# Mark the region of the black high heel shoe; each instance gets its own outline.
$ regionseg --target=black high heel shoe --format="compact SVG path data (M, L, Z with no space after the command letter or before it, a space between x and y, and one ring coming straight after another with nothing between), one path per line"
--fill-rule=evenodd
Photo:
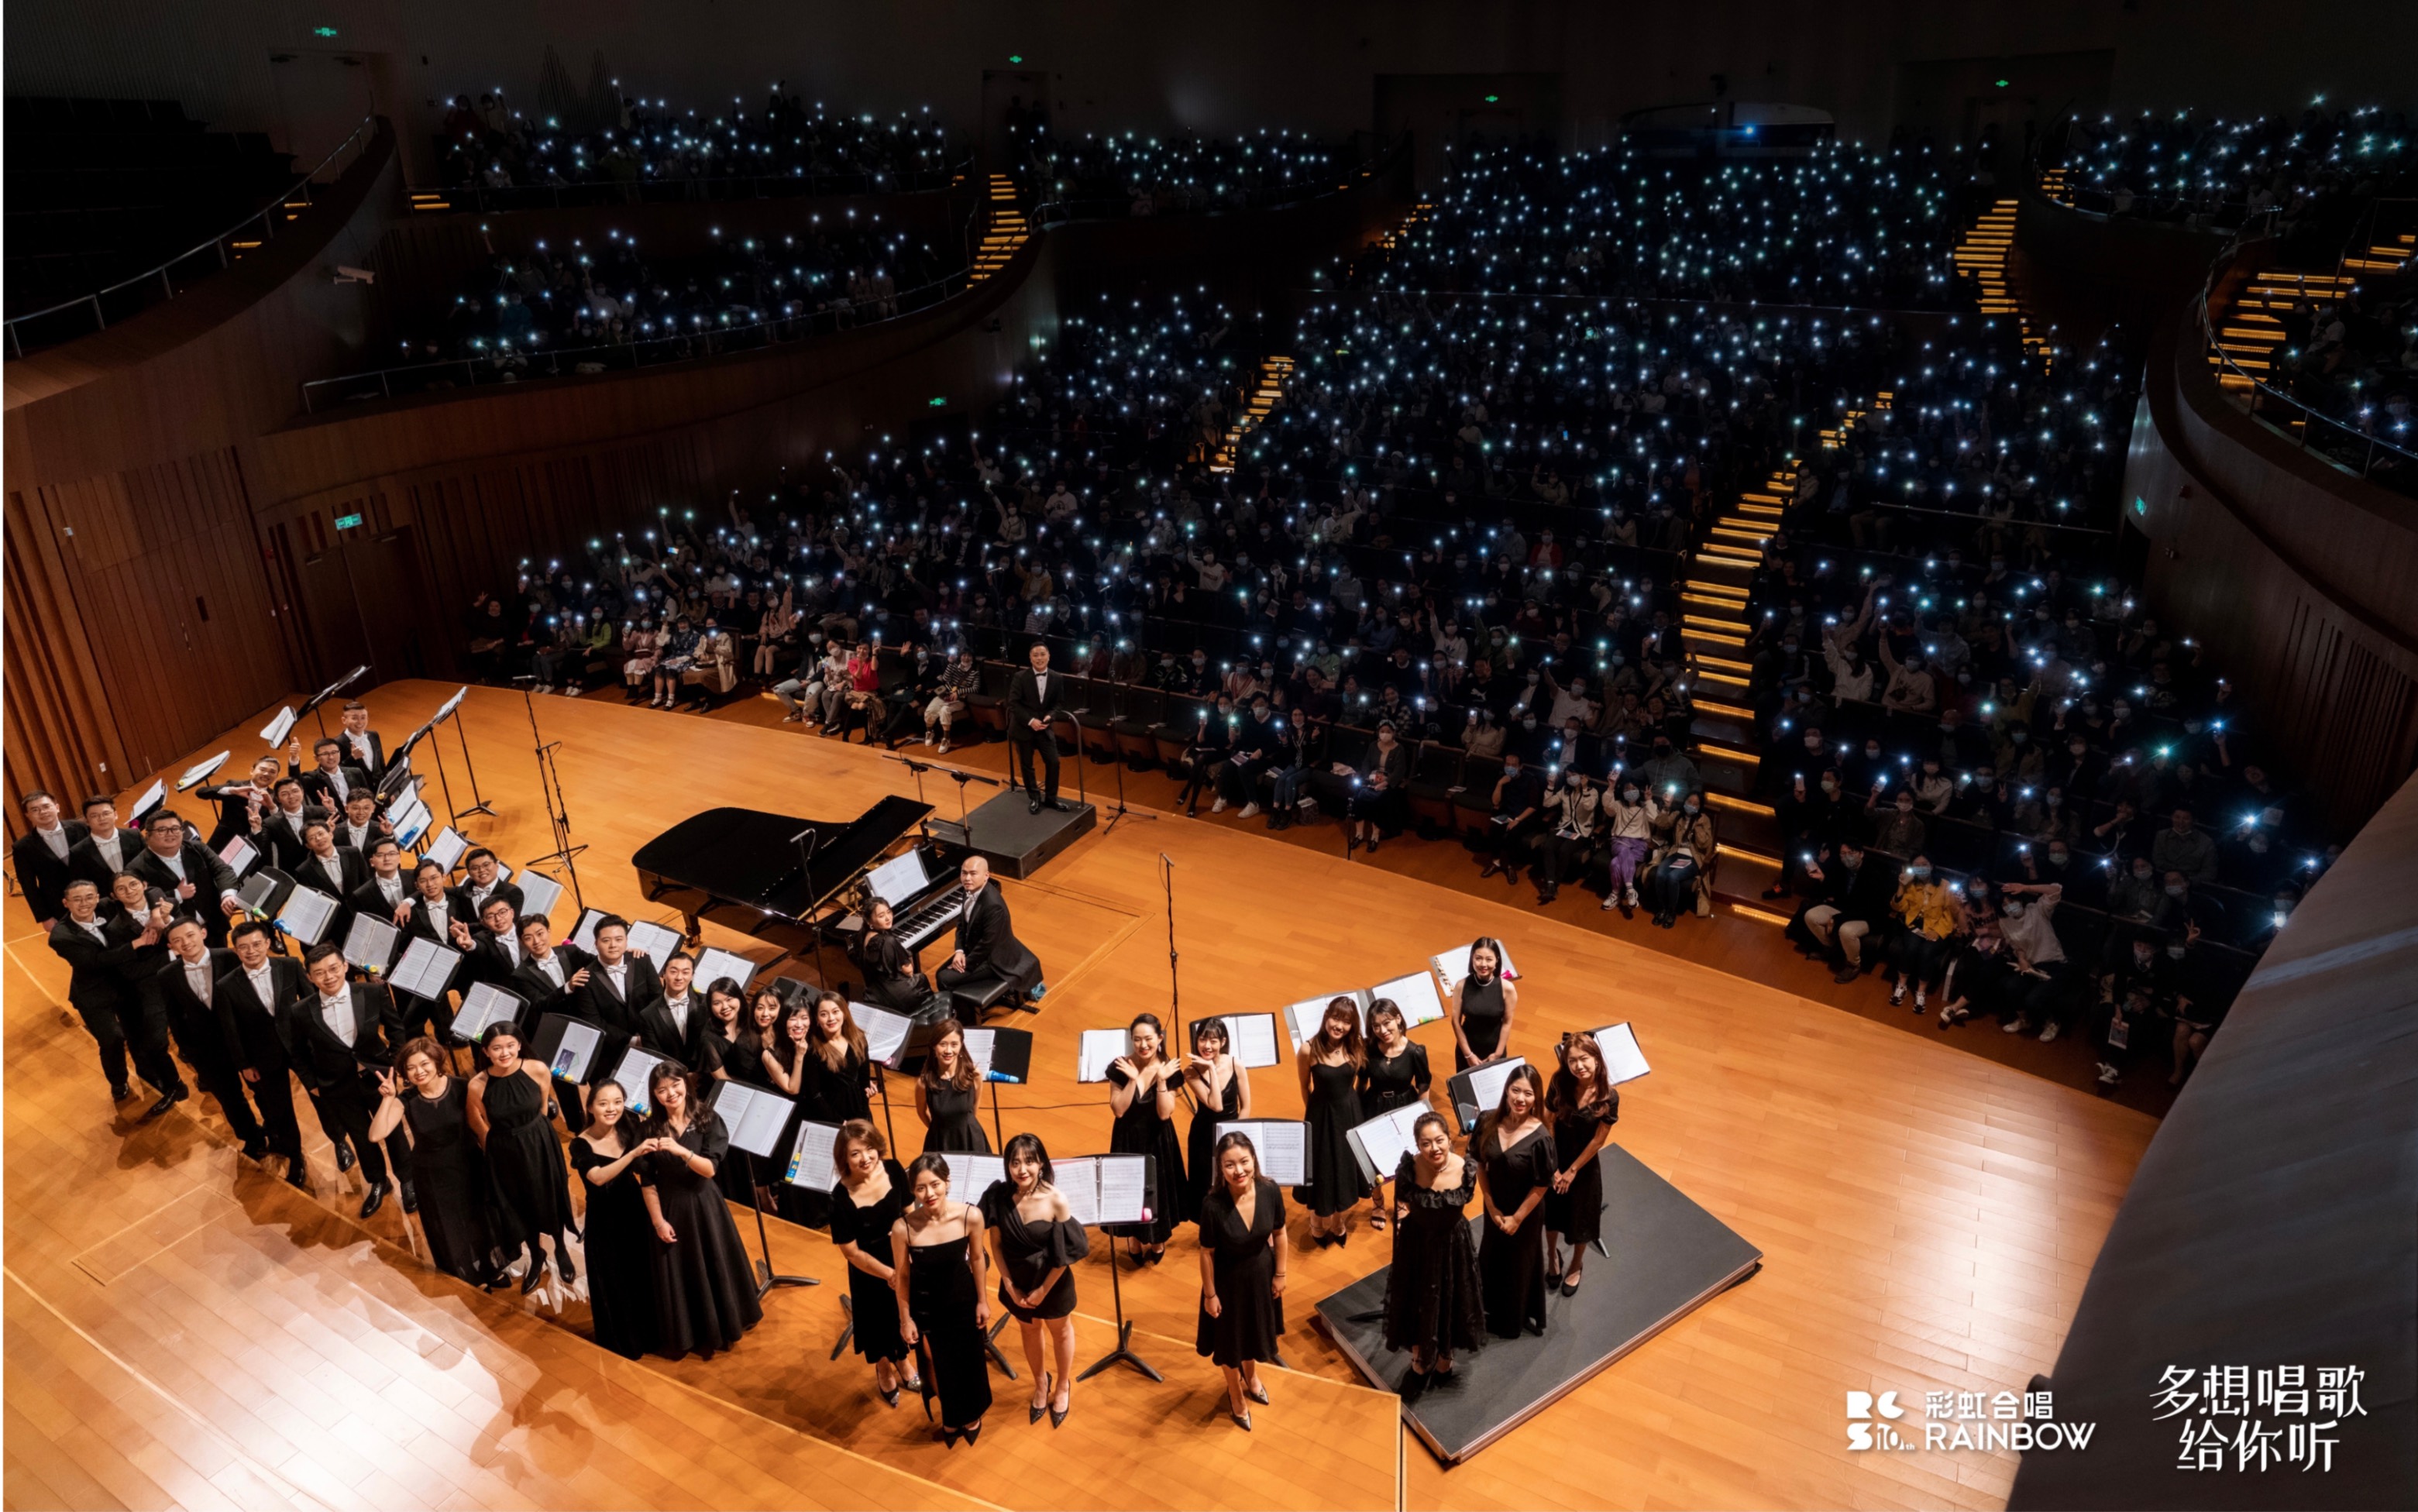
M884 1389L877 1386L877 1393L889 1408L895 1409L900 1398L901 1392L898 1386Z
M977 1422L972 1427L959 1430L963 1441L970 1447L977 1443L983 1428L983 1423Z
M1053 1379L1049 1372L1045 1372L1044 1390L1041 1394L1043 1399L1040 1403L1029 1405L1029 1424L1037 1424L1049 1410L1048 1399L1050 1394L1049 1386Z

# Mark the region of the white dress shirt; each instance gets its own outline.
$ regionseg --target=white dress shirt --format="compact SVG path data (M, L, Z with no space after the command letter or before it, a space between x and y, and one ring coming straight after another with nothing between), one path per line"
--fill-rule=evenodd
M319 1012L326 1026L341 1042L349 1046L354 1044L358 1027L352 996L348 989L344 989L335 998L321 996L318 1000Z
M189 986L200 1002L207 1006L211 1005L214 979L210 970L210 959L206 951L198 961L181 961Z
M260 968L247 969L245 974L257 995L264 1008L273 1010L276 1004L271 964L265 961Z
M36 831L57 859L65 860L70 846L70 842L62 825L54 825L52 829Z

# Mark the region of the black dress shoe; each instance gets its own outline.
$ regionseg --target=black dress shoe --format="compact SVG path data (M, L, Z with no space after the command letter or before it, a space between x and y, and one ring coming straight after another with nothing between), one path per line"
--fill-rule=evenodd
M556 1255L555 1263L561 1279L567 1285L576 1282L578 1274L574 1262L565 1250L558 1248Z
M336 1141L333 1146L335 1153L335 1163L340 1173L351 1171L356 1163L355 1157L347 1142Z
M534 1291L543 1284L544 1272L542 1259L532 1253L528 1271L522 1281L521 1291L525 1295Z
M378 1182L371 1184L359 1211L359 1214L364 1221L374 1216L382 1206L390 1188L387 1182Z
M288 1160L284 1180L298 1190L307 1193L310 1189L307 1164L299 1156L290 1156Z
M1050 806L1060 812L1071 813L1078 811L1079 805L1074 802L1062 799L1050 800Z
M401 1208L406 1214L416 1213L418 1206L415 1191L412 1184L408 1179L397 1178L396 1184Z
M1029 814L1037 815L1042 812L1043 804L1038 798L1029 801Z
M133 1094L130 1085L124 1083L114 1083L110 1086L113 1102L124 1102L130 1100Z
M177 1099L173 1093L164 1093L142 1114L142 1122L147 1123L167 1113L175 1108Z

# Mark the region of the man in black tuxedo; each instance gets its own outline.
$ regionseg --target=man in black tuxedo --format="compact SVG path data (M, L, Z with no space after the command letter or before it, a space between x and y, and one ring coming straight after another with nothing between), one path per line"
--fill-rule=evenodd
M342 813L350 795L356 791L375 791L375 784L367 771L344 763L342 743L332 738L322 738L314 745L313 765L307 769L301 765L301 743L298 737L289 747L291 765L289 774L298 779L304 787L306 802L334 814Z
M246 1157L258 1162L271 1149L245 1090L245 1082L222 1032L216 1002L221 979L236 969L236 956L229 951L208 949L202 923L197 918L176 918L168 932L171 959L155 979L175 1044L203 1087L218 1102Z
M226 1051L257 1103L268 1147L287 1159L286 1180L298 1188L308 1190L308 1176L292 1094L292 1060L280 1031L285 1003L308 991L300 964L289 956L272 954L273 933L266 922L249 919L237 924L231 933L234 964L220 976L213 989L212 1007ZM339 1169L351 1168L350 1149L338 1146Z
M331 898L340 905L321 938L341 942L350 923L350 897L371 880L367 863L360 852L336 846L330 825L316 817L304 825L305 857L289 873L298 885L311 888Z
M392 1188L387 1153L407 1161L409 1146L398 1128L384 1153L370 1136L371 1122L381 1097L378 1069L392 1063L388 1032L392 1013L388 990L347 982L347 967L338 945L326 942L311 947L304 958L305 991L284 1002L279 1026L296 1074L310 1093L332 1142L341 1150L348 1148L360 1166L368 1187L359 1214L365 1220L376 1213ZM414 1205L406 1190L406 1211Z
M275 755L265 755L253 763L249 779L245 781L201 787L195 796L218 805L218 820L207 841L214 851L237 835L251 835L253 814L268 803L275 784L283 771Z
M510 898L492 897L479 914L479 924L472 928L473 945L463 969L465 984L486 982L515 992L512 979L526 957L520 940L518 912Z
M1054 725L1064 711L1064 677L1049 670L1049 652L1046 644L1036 641L1029 650L1029 668L1014 675L1006 703L1008 732L1032 814L1039 814L1045 802L1053 808L1071 809L1057 797L1062 763ZM1039 753L1047 786L1034 782L1033 758Z
M493 851L482 847L468 850L464 857L465 878L460 887L474 916L482 915L487 902L499 895L510 901L516 915L526 904L518 885L503 879L500 863Z
M373 789L357 788L347 797L342 817L335 820L332 827L335 843L341 848L365 853L380 837L392 834L391 825L379 814L376 795Z
M401 872L401 848L391 835L382 835L372 842L365 853L365 872L363 879L345 899L355 913L369 913L401 928L408 922L408 912L413 895L411 881Z
M86 798L83 807L87 834L69 854L69 875L91 881L102 897L107 897L115 875L127 869L141 848L140 836L121 826L114 800L99 794Z
M591 957L585 951L568 942L554 944L549 921L544 914L528 914L518 919L522 961L508 985L529 1004L524 1026L526 1043L534 1046L539 1019L544 1013L559 1013L584 1017L584 995L590 979Z
M712 1033L712 1019L702 993L694 989L694 961L686 953L675 952L658 969L662 995L640 1013L640 1039L646 1048L702 1072L713 1065L708 1036Z
M212 944L224 944L231 917L241 915L244 909L237 894L237 878L225 862L198 839L178 816L162 808L147 816L143 826L144 848L130 860L126 870L173 898L175 915L200 923Z
M308 852L302 831L314 812L306 802L304 786L298 777L282 777L272 786L272 802L252 817L253 840L272 866L289 873Z
M48 792L38 790L26 794L21 805L29 829L14 845L12 856L15 876L38 926L47 932L65 915L63 891L71 875L69 861L76 846L88 836L89 830L81 820L62 819L58 802Z
M640 1033L642 1014L663 998L664 990L655 967L627 947L627 920L608 913L598 921L592 936L595 948L587 984L573 1013L605 1028L612 1036L625 1043Z
M342 761L364 771L373 784L382 780L387 771L387 760L381 737L369 727L369 714L364 704L358 700L348 700L342 708L339 739L343 745Z
M127 1061L130 1048L135 1069L161 1095L143 1115L145 1122L168 1112L188 1091L167 1050L164 1016L149 1014L125 976L139 947L159 943L163 931L130 916L105 922L100 915L100 891L85 877L76 877L66 885L63 896L64 914L50 932L50 948L71 967L69 1000L94 1037L114 1100L123 1103L131 1096Z
M1037 999L1045 994L1040 962L1014 935L1009 910L998 885L991 879L987 860L978 855L967 858L959 871L963 898L956 926L955 950L950 962L934 973L937 989L946 994L964 982L994 976L1008 980L1018 994Z

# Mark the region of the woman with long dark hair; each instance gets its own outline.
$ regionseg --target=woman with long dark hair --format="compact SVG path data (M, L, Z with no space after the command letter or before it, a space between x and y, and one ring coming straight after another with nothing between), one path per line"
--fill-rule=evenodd
M1504 969L1505 953L1499 940L1482 936L1471 947L1467 974L1458 993L1447 1002L1447 1017L1456 1040L1456 1069L1465 1070L1481 1062L1509 1057L1511 1032L1517 1009L1518 989Z
M933 1043L916 1083L915 1111L926 1127L925 1151L990 1153L990 1144L979 1120L980 1077L966 1047L961 1026L953 1021L943 1026L940 1037Z
M1214 1152L1217 1123L1249 1119L1251 1092L1247 1070L1232 1049L1227 1025L1218 1017L1195 1018L1190 1027L1191 1052L1183 1064L1183 1085L1194 1107L1186 1138L1185 1200L1177 1214L1187 1219L1196 1214L1215 1180Z
M400 1128L408 1128L411 1153L408 1174L433 1261L440 1271L489 1290L503 1283L484 1154L468 1128L467 1086L451 1073L451 1057L435 1040L422 1037L406 1041L395 1058L405 1090L398 1090L396 1073L380 1074L381 1100L368 1129L372 1143L384 1142Z
M1196 1352L1216 1362L1223 1372L1232 1421L1247 1432L1252 1427L1248 1403L1267 1404L1270 1398L1259 1376L1258 1363L1276 1360L1284 1325L1281 1302L1289 1266L1285 1206L1280 1188L1262 1175L1255 1148L1247 1136L1238 1131L1220 1136L1212 1154L1219 1181L1205 1199L1197 1219L1201 1239L1201 1294L1196 1332Z
M823 1228L828 1220L827 1193L790 1184L781 1179L788 1152L794 1145L799 1122L803 1119L838 1123L809 1104L803 1095L807 1080L807 1065L816 1059L808 1045L812 1023L812 1006L803 998L785 1006L762 1056L762 1069L773 1090L791 1100L792 1109L773 1148L778 1153L773 1157L753 1156L760 1199L769 1195L772 1208L791 1220L810 1228Z
M1497 1107L1482 1118L1470 1145L1478 1164L1478 1181L1487 1220L1477 1256L1485 1316L1490 1331L1501 1337L1518 1337L1524 1328L1541 1334L1545 1329L1544 1230L1535 1213L1550 1186L1554 1170L1553 1145L1542 1118L1544 1086L1534 1065L1521 1065L1508 1077Z
M865 927L849 948L849 958L865 978L865 1000L900 1013L913 1014L929 1002L934 991L911 954L896 935L893 909L886 900L875 899L866 909Z
M997 1298L1018 1322L1034 1385L1029 1421L1037 1422L1046 1411L1056 1428L1070 1412L1075 1344L1071 1315L1077 1301L1071 1267L1089 1255L1088 1233L1073 1218L1067 1200L1058 1187L1047 1150L1035 1135L1021 1133L1006 1141L1004 1159L1007 1180L991 1186L980 1202L1000 1275Z
M1385 1336L1388 1350L1413 1352L1410 1387L1430 1372L1449 1375L1455 1350L1474 1350L1482 1343L1485 1326L1479 1273L1463 1214L1477 1186L1477 1161L1454 1153L1445 1117L1431 1110L1415 1123L1416 1153L1405 1153L1396 1173L1395 1215L1398 1224L1385 1307Z
M643 1203L658 1242L652 1253L659 1352L674 1359L693 1352L707 1355L734 1344L762 1318L754 1272L714 1176L730 1153L726 1127L712 1109L694 1106L689 1077L672 1062L656 1065L647 1077L650 1113L644 1125L646 1152L637 1168Z
M1143 1223L1113 1225L1107 1232L1134 1241L1146 1263L1159 1263L1179 1217L1172 1198L1186 1191L1183 1140L1176 1134L1171 1119L1183 1073L1180 1063L1168 1057L1163 1027L1154 1014L1138 1015L1129 1025L1130 1054L1117 1058L1109 1069L1110 1099L1114 1117L1110 1142L1111 1153L1151 1155L1156 1166L1159 1204Z
M543 1067L521 1058L519 1032L511 1023L491 1024L479 1040L486 1069L470 1078L467 1101L467 1125L482 1147L497 1203L511 1225L505 1242L520 1244L527 1250L528 1269L521 1290L528 1294L541 1284L544 1258L539 1241L550 1239L555 1268L565 1285L576 1280L577 1271L566 1245L576 1226L569 1199L568 1175L551 1123L556 1114L552 1080Z
M813 1119L834 1123L870 1119L868 1090L871 1084L868 1040L855 1021L844 997L825 990L811 997L802 1094Z
M697 1077L728 1079L727 1063L742 1055L739 1046L745 1026L746 992L735 980L726 977L715 979L706 989L709 1022L705 1042L713 1053L712 1062L694 1068Z
M1546 1107L1551 1119L1555 1168L1543 1205L1547 1261L1546 1285L1569 1297L1579 1290L1587 1247L1598 1240L1601 1233L1602 1177L1597 1159L1618 1115L1618 1094L1608 1079L1600 1047L1589 1034L1567 1033L1554 1051L1560 1063L1547 1090ZM1566 1241L1570 1248L1566 1261L1560 1247Z
M842 1123L834 1138L834 1162L839 1174L830 1193L831 1237L848 1264L852 1347L874 1367L876 1391L889 1407L895 1408L901 1388L922 1390L921 1376L902 1373L910 1352L902 1333L890 1235L909 1201L907 1173L888 1153L880 1130L868 1120L853 1119Z
M1391 999L1373 1000L1368 1016L1370 1044L1358 1081L1360 1117L1364 1122L1425 1100L1433 1082L1425 1046L1410 1040L1404 1014ZM1372 1182L1370 1228L1381 1229L1386 1225L1385 1175Z
M1309 1182L1295 1188L1293 1197L1310 1209L1312 1240L1321 1247L1346 1243L1351 1209L1370 1191L1351 1149L1348 1131L1363 1121L1356 1085L1367 1060L1357 1005L1350 997L1332 999L1315 1035L1304 1044L1296 1058L1308 1127Z
M658 1334L652 1265L655 1240L633 1167L649 1152L629 1114L627 1094L619 1082L604 1081L589 1094L589 1124L571 1143L571 1166L586 1184L588 1197L583 1233L593 1337L600 1346L635 1360L655 1344Z
M950 1199L948 1161L942 1154L927 1150L907 1168L911 1202L892 1229L894 1288L904 1321L902 1336L926 1362L922 1374L927 1406L937 1397L940 1414L934 1436L946 1446L977 1442L991 1397L985 1347L989 1307L983 1287L987 1266L982 1213L974 1205Z

